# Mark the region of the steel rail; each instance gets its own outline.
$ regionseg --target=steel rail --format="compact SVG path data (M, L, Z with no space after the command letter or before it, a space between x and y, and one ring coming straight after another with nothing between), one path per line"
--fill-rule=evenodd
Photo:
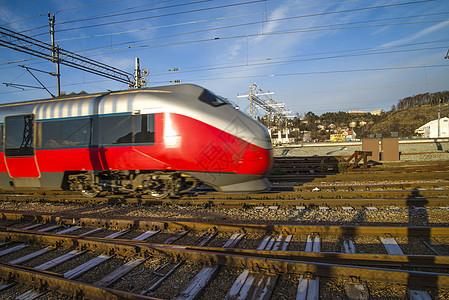
M302 225L280 224L256 224L234 223L216 223L158 220L119 219L79 217L46 215L42 214L34 215L14 213L3 213L0 215L2 220L8 220L25 222L56 223L61 225L72 226L102 227L110 229L133 229L150 230L177 229L197 231L208 231L258 233L299 234L308 234L313 233L337 235L344 236L361 235L378 236L381 234L389 234L393 236L416 237L431 238L439 236L449 236L449 227L399 226L365 226L343 225ZM12 227L0 226L0 236L10 233L17 232L29 233L30 231Z
M392 198L346 198L330 199L326 198L310 199L299 198L285 199L276 198L272 199L267 198L263 199L246 198L234 199L213 199L206 197L202 198L181 199L165 201L164 203L171 203L181 205L196 205L224 207L238 207L249 208L253 207L260 208L276 209L281 206L299 209L318 206L327 207L346 207L359 208L376 206L392 206L407 207L411 208L416 207L449 207L449 197L441 198L425 197L427 198L406 198L402 199ZM137 204L138 202L133 202Z
M408 206L447 207L449 204L449 190L416 190L400 191L321 191L281 192L250 194L221 194L211 193L185 196L178 199L157 199L144 195L107 195L103 197L88 198L81 195L41 195L19 194L6 194L0 195L0 200L11 202L44 202L90 204L104 204L161 205L169 205L173 204L182 205L196 205L226 207L240 207L247 208L256 206L257 207L283 206L288 207L322 205L331 207L344 206L366 207L367 206Z
M66 279L59 274L44 271L32 270L28 268L0 263L0 277L7 282L13 282L17 281L25 284L29 284L31 283L37 286L37 289L43 290L48 289L60 292L68 295L72 295L75 299L81 298L96 299L100 300L107 299L115 300L126 299L132 300L137 299L158 299L153 297L145 296L124 291L101 287L97 287L83 282Z
M372 181L378 181L382 180L386 181L401 180L403 181L408 180L433 180L437 179L444 180L449 180L449 171L434 171L432 172L418 173L420 172L406 173L391 172L389 173L349 173L327 174L289 174L269 175L268 178L271 181L284 181L305 180L316 183L324 181L326 182L345 181L365 182Z
M342 191L347 190L351 191L358 190L365 190L365 191L377 189L392 190L390 189L403 190L413 190L426 188L434 188L449 187L449 181L434 181L430 182L410 183L379 183L373 184L367 183L362 185L360 184L347 184L325 185L315 185L293 186L289 187L296 191L310 191L314 189L335 191L340 190Z
M129 257L150 257L154 256L169 258L175 261L185 260L194 261L210 265L216 264L248 269L254 272L259 272L271 274L302 274L308 277L322 276L331 277L350 277L362 280L386 281L402 284L411 284L441 288L449 288L449 274L443 273L373 267L359 264L369 261L373 262L375 258L358 260L362 255L326 254L328 253L315 254L315 260L310 259L314 257L308 253L250 250L245 250L199 247L175 246L110 240L98 238L76 237L57 237L46 234L14 233L9 231L9 238L15 241L23 241L43 243L47 240L59 239L58 245L75 246L81 249L86 249ZM376 259L385 259L384 264L400 266L406 263L419 264L433 262L436 267L447 266L449 257L409 256L379 255ZM60 288L54 283L46 283L51 275L39 273L10 266L0 265L0 273L2 277L9 277L12 272L16 272L22 278L30 276L28 280L38 279L49 289ZM71 284L69 289L77 291L82 290L79 294L89 293L96 297L99 292L103 295L109 290L96 288L92 291L88 285L60 279L57 282L67 282ZM337 260L330 262L333 257ZM326 259L322 259L327 255L330 255ZM353 260L351 257L358 258Z
M145 257L154 255L161 253L165 250L179 249L228 255L233 255L264 258L300 261L333 263L343 265L376 266L405 267L408 263L410 267L429 268L444 268L449 270L449 256L415 255L362 254L352 254L328 252L280 251L213 247L157 244L141 242L130 240L122 240L93 237L78 237L67 235L60 235L56 236L50 233L34 232L8 231L9 234L0 233L3 238L7 238L11 241L29 243L38 243L44 246L63 247L67 248L76 247L86 250L105 252L126 257L144 256Z
M361 199L382 198L388 198L386 199L396 198L413 199L419 197L431 198L436 197L447 197L449 194L449 190L420 190L412 189L414 190L372 191L307 191L289 192L269 193L247 194L232 194L212 193L208 193L204 195L200 195L180 198L183 200L199 200L203 199L218 200L272 200L277 199L281 200L302 199L338 199L343 198L350 199L363 198Z

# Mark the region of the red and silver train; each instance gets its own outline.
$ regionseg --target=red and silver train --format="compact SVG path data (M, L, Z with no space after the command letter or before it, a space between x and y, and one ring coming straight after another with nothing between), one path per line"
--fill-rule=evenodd
M266 190L270 185L266 175L273 163L271 141L266 128L235 108L224 99L199 86L187 84L96 94L62 96L57 98L0 105L1 147L0 156L0 189L42 189L79 191L88 196L94 196L101 192L142 193L158 197L175 196L191 190L199 183L207 184L222 192L254 192Z

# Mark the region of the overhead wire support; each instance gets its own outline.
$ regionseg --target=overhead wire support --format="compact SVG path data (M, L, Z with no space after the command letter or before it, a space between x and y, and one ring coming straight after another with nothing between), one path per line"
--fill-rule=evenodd
M273 107L269 102L258 97L259 96L271 95L274 93L270 92L264 93L259 89L258 88L256 84L252 84L250 88L249 94L243 95L239 95L236 97L240 98L247 97L250 103L250 116L254 118L255 107L257 106L261 107L267 111L269 113L274 113L277 111ZM257 93L257 88L260 91L258 92Z
M3 85L4 83L7 87L11 87L21 89L22 91L26 90L24 88L42 89L45 89L42 87L27 85L12 83L5 83L4 81Z
M61 64L68 66L97 75L126 84L130 87L134 86L134 78L133 74L105 64L63 49L24 35L10 30L0 26L0 45L17 51L31 55L53 62L57 61Z
M35 71L47 73L48 72L46 72L36 69L24 66L25 65L20 65L20 67L25 68L32 76L42 87L44 89L54 98L56 96L50 92L44 85L30 70L34 70ZM58 79L58 96L60 96L60 92L59 81ZM54 75L58 76L59 79L60 74L48 73L49 74L53 76Z
M52 49L52 62L56 63L56 67L57 87L57 95L60 96L61 94L60 77L61 79L60 69L59 50L59 46L55 46L55 27L54 29L55 23L55 13L51 18L50 13L48 13L48 17L50 24L50 30Z

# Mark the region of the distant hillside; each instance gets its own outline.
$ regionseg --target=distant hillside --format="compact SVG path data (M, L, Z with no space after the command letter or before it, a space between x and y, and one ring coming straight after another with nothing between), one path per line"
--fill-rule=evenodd
M414 107L428 104L433 105L438 105L441 101L441 104L449 103L449 91L441 91L443 92L428 93L420 94L404 98L399 100L394 110L405 110Z
M449 116L449 91L421 94L405 98L398 101L397 105L393 105L392 110L388 112L383 112L379 115L373 115L369 113L363 114L351 114L347 112L328 112L319 116L310 111L306 113L301 117L296 117L292 120L288 120L289 130L289 137L297 141L307 141L314 140L325 141L330 139L330 135L354 130L358 139L366 138L372 135L376 135L381 134L385 137L390 137L393 132L397 132L400 138L406 138L415 136L415 130L430 121L438 118L438 110L440 102L442 106L441 117ZM279 120L268 118L266 117L257 119L269 128L274 128L275 134L279 129Z
M369 130L371 134L381 134L386 137L391 136L391 132L398 132L399 137L409 137L413 136L416 129L430 121L438 118L438 105L434 105L426 104L427 105L416 106L406 109L398 111L391 111L384 114L381 119L376 122ZM449 111L445 111L441 113L441 117L447 116Z

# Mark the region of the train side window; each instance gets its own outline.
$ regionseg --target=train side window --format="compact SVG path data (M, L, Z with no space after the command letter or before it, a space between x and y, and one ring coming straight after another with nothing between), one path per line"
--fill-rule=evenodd
M34 121L34 115L20 115L18 116L9 116L5 117L5 156L9 157L14 156L30 156L34 155L33 127Z
M88 118L84 119L63 120L57 121L39 122L37 126L37 147L50 148L61 148L85 146L89 146L91 121Z
M155 141L154 138L155 131L154 128L154 114L145 114L143 115L134 115L133 117L134 139L134 143L152 143Z
M99 120L98 132L100 133L99 138L99 144L102 145L127 144L131 144L132 140L132 117L130 114L125 116L118 116L104 117L100 117Z
M75 146L89 146L90 141L90 137L91 129L90 131L91 123L91 119L75 119L73 120L69 120L63 121L63 124L61 124L61 134L62 146L68 146L66 147Z

